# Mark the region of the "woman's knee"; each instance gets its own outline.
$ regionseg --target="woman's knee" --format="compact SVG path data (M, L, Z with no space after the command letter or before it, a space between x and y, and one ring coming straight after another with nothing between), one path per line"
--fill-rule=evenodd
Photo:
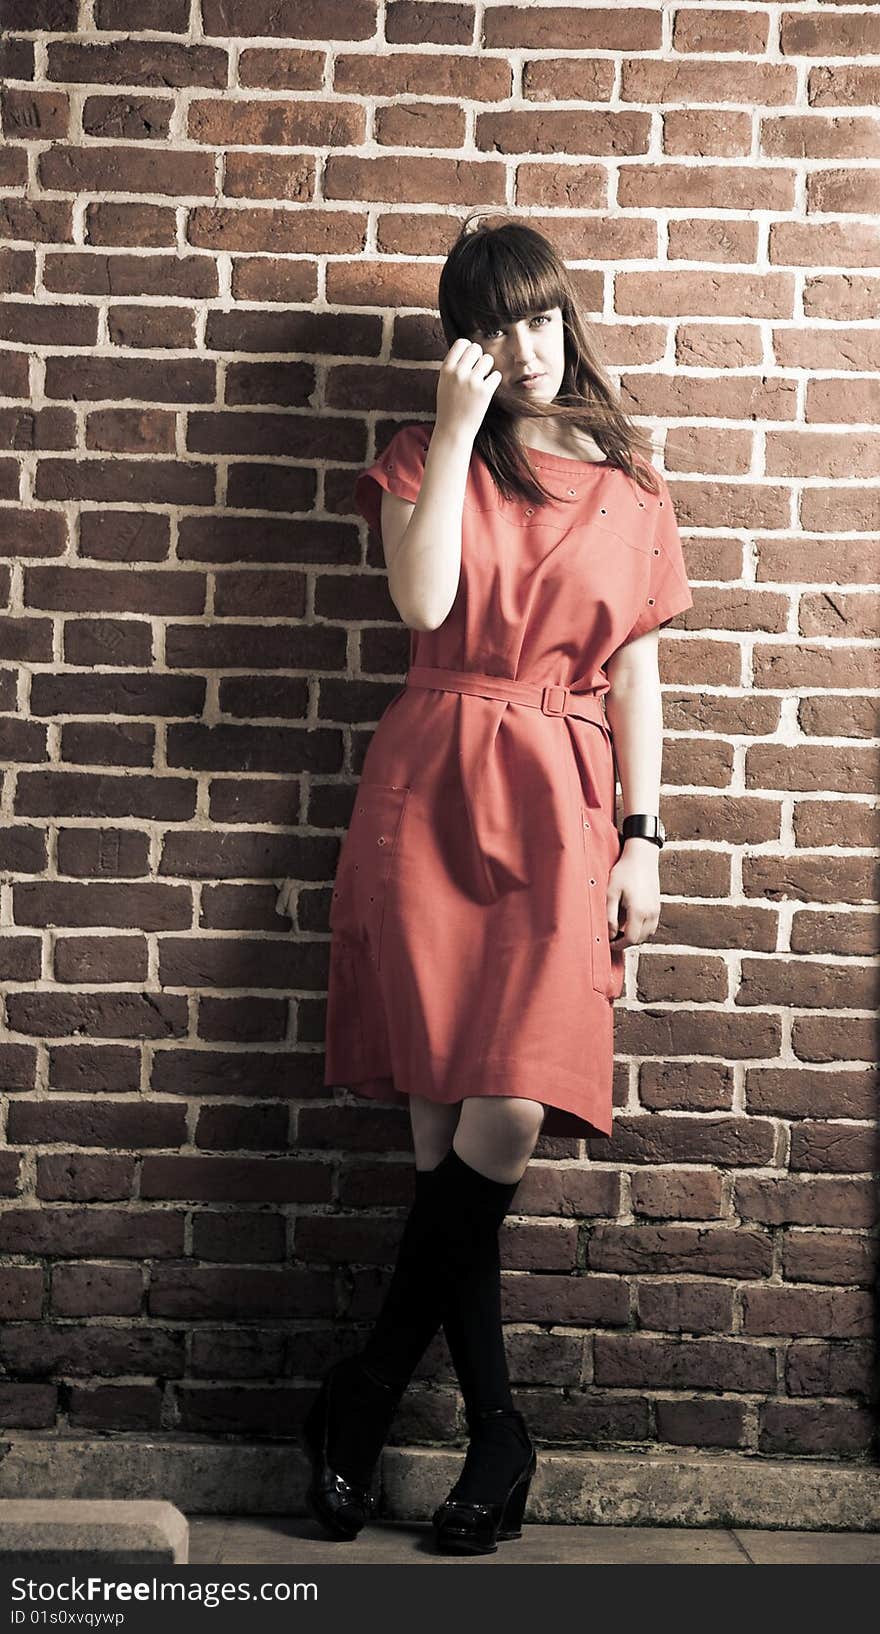
M455 1148L461 1157L495 1180L510 1182L521 1177L532 1154L543 1124L546 1108L540 1102L514 1097L470 1097L463 1100L454 1140Z
M409 1107L416 1166L418 1170L435 1168L451 1147L461 1111L461 1103L437 1103L421 1097L411 1095Z

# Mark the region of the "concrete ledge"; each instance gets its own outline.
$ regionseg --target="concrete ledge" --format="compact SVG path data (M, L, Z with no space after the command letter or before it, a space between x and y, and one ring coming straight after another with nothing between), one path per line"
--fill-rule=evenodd
M880 1531L880 1467L800 1460L782 1461L736 1455L550 1451L538 1448L538 1467L529 1494L525 1520L532 1523L584 1525L819 1530ZM438 1460L449 1455L388 1448L383 1459L384 1514L393 1519L418 1520L449 1490L438 1479ZM457 1457L448 1467L451 1485L462 1461Z
M538 1446L538 1468L529 1496L526 1519L538 1524L785 1529L805 1531L880 1531L880 1466L823 1460L769 1459L741 1454L542 1449ZM295 1442L219 1443L206 1439L164 1440L136 1437L72 1439L31 1436L4 1440L0 1472L0 1499L16 1499L25 1492L41 1511L48 1501L76 1498L109 1502L118 1516L119 1503L160 1499L159 1508L174 1506L185 1515L303 1515L308 1468L303 1452ZM464 1450L387 1447L382 1459L383 1517L390 1520L424 1521L449 1490L461 1468Z
M75 1563L178 1565L189 1562L189 1527L185 1516L169 1502L149 1500L118 1501L79 1499L0 1499L0 1559L17 1568L42 1567Z

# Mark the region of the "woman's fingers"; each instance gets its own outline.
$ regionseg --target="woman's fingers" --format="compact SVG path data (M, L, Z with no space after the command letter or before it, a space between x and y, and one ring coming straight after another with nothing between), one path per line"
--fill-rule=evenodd
M611 891L606 900L606 915L610 942L620 945L622 938L624 946L633 946L648 940L655 932L659 923L659 914L639 911L627 902L623 891Z

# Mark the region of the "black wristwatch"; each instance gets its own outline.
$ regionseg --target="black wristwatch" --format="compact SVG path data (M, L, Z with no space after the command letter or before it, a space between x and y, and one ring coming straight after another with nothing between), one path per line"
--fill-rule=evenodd
M632 837L639 837L647 839L656 844L658 848L662 848L665 841L665 830L659 816L643 814L635 814L625 817L620 833L623 842Z

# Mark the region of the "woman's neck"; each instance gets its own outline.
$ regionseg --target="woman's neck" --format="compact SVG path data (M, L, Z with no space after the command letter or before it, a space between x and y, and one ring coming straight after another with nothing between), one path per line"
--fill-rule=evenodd
M536 452L554 453L562 456L589 461L601 461L605 457L603 451L589 434L572 429L562 434L553 433L548 426L539 427L535 420L526 419L517 424L517 433L523 445Z

